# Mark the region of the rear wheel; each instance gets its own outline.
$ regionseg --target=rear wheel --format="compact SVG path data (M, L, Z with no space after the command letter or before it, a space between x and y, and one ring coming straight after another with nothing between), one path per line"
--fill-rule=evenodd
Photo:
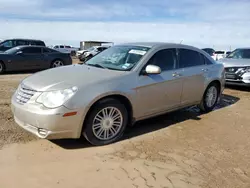
M213 110L217 104L220 93L218 84L214 83L211 83L207 88L204 94L203 99L201 102L200 107L200 109L204 112L209 112Z
M4 66L3 62L0 61L0 74L3 74L5 71L5 64Z
M62 60L56 60L52 62L51 67L52 68L54 68L64 66L64 64Z
M96 145L106 145L114 142L118 140L121 138L127 125L128 121L128 114L127 110L123 104L116 100L111 98L107 99L105 99L98 102L90 112L88 115L86 120L84 124L83 135L91 144Z

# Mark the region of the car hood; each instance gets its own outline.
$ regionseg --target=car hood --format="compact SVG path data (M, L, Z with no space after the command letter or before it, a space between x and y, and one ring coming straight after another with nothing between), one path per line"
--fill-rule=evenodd
M225 68L226 67L241 67L250 66L250 59L236 59L226 58L222 58L224 59L220 59L218 62L223 64Z
M51 69L39 72L32 75L23 80L22 85L23 83L26 87L31 88L37 91L48 91L66 89L71 87L76 86L79 88L87 86L95 83L99 83L105 80L120 76L121 75L126 73L124 72L105 69L87 66L88 65L69 65L71 66L67 66L56 68Z

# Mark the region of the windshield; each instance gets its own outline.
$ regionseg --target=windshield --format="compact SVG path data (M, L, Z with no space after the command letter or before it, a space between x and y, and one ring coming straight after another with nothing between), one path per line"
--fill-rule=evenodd
M91 59L86 62L87 65L91 65L105 68L110 69L124 71L128 71L132 69L147 52L150 48L146 47L132 46L114 46L102 52L95 56Z
M14 54L20 50L20 48L19 47L15 47L10 49L6 51L5 52L5 53L10 54Z
M250 49L237 49L231 53L227 56L227 58L240 59L250 59Z
M91 47L87 49L87 51L91 51L95 50L95 47Z

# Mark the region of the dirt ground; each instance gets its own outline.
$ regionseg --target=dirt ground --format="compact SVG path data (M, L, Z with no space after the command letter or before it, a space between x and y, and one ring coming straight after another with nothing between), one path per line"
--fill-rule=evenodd
M198 109L194 107L140 122L127 131L122 141L105 147L91 147L86 141L74 140L64 140L54 141L40 140L21 129L14 123L10 109L10 98L20 81L29 74L0 75L0 184L0 188L25 188L29 187L36 188L70 188L80 188L84 187L93 188L115 187L126 188L130 187L139 188L210 188L250 188L250 182L250 110L250 95L249 90L241 88L226 89L221 102L215 111L208 114L200 114Z

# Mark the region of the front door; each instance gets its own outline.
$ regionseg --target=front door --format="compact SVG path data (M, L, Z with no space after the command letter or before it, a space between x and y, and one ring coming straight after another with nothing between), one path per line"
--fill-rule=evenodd
M137 117L143 117L148 116L162 112L171 109L178 107L180 103L182 88L182 83L183 81L181 77L176 76L175 72L176 64L176 49L164 49L155 53L143 69L148 65L155 65L160 67L162 72L157 75L142 75L138 76L136 92L137 92Z
M207 65L205 65L205 62L202 55L199 52L188 49L179 49L178 51L179 63L179 70L181 70L183 79L183 90L181 100L181 105L183 106L195 103L196 102L201 101L203 95L204 89L204 85L206 77L207 69Z
M27 47L22 50L23 54L22 52L22 58L24 58L25 62L24 64L25 70L30 70L39 69L41 65L42 64L43 64L44 59L42 55L42 49L39 47Z

